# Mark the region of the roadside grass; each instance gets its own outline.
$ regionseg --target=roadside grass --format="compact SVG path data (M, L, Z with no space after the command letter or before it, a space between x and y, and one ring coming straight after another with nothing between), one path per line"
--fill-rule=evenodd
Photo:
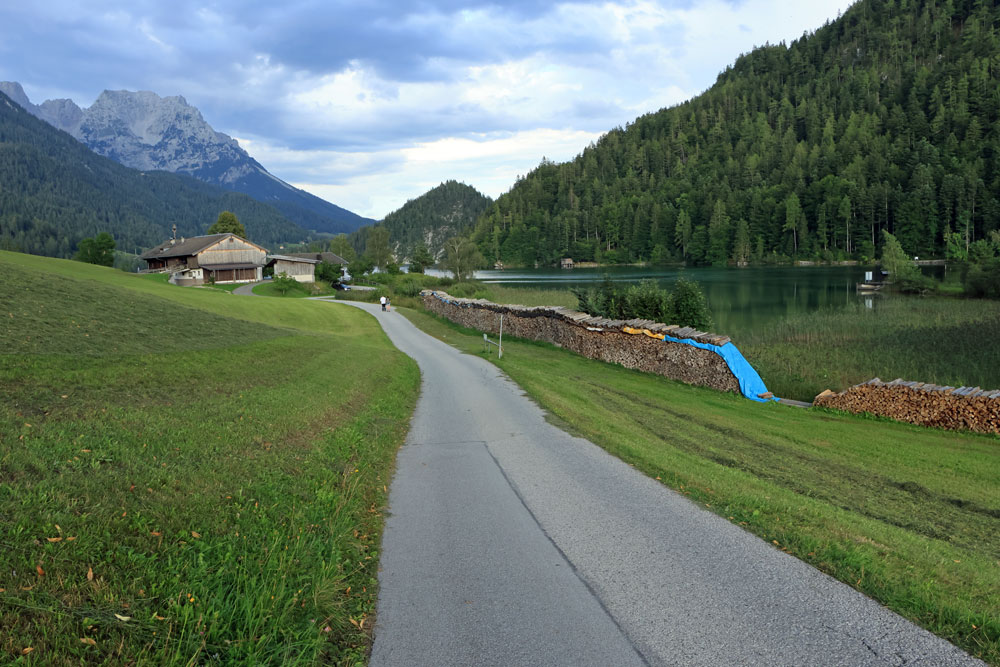
M364 664L370 646L383 506L397 448L404 438L420 382L415 364L391 346L373 319L354 309L298 300L243 298L215 291L180 288L143 277L71 262L0 252L0 588L0 662L30 665L123 664Z
M307 287L301 284L297 284L283 293L277 289L273 282L266 282L254 286L253 291L255 295L264 296L286 298L304 298L312 295Z
M482 333L463 328L423 312L407 310L403 313L423 330L468 353L485 356L507 373L563 427L591 440L638 469L713 511L851 586L995 666L1000 661L1000 438L940 431L819 410L801 410L774 404L758 404L733 395L691 386L588 359L550 345L505 337L502 360L483 350Z
M840 390L876 377L888 380L899 378L952 386L979 386L985 389L1000 389L1000 346L992 343L1000 338L1000 301L926 297L889 297L880 299L876 312L861 305L794 316L734 341L759 372L770 390L778 396L808 401L824 389Z

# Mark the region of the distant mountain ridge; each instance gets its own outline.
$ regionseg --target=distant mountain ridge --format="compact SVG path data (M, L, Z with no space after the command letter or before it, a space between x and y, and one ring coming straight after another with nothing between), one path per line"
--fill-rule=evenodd
M417 243L424 242L433 256L440 257L443 252L444 242L449 238L467 233L493 202L491 198L482 194L472 186L452 180L448 180L418 197L408 201L400 208L387 215L380 223L388 229L390 242L394 252L401 261L408 259ZM351 242L360 253L364 251L370 227L365 227L352 235Z
M159 244L170 235L172 226L176 223L178 236L202 235L224 209L234 212L245 227L251 240L266 245L309 240L310 234L273 207L241 193L229 191L182 174L135 170L98 154L64 132L39 119L0 92L0 248L56 257L71 257L81 239L104 231L112 234L121 250L130 251Z
M212 128L197 109L180 96L162 97L150 91L104 91L90 108L82 109L69 99L48 100L39 105L32 104L18 82L0 82L0 90L35 116L70 134L99 154L133 168L145 171L159 170L190 175L202 181L247 194L280 210L290 219L303 228L328 233L347 233L374 221L360 216L292 186L271 174L232 138Z

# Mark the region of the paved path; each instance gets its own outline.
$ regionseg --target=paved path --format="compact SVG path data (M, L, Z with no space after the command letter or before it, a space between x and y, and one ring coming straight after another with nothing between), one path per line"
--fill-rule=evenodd
M256 282L242 285L233 290L233 294L238 295L254 296L258 296L253 292L253 288L258 285L263 284L263 282Z
M397 347L417 361L423 374L421 393L405 445L399 453L383 543L374 648L371 662L373 666L466 665L972 665L981 663L852 590L640 474L587 441L569 435L547 423L542 412L491 364L458 351L418 331L398 313L381 313L377 305L351 303L374 314Z

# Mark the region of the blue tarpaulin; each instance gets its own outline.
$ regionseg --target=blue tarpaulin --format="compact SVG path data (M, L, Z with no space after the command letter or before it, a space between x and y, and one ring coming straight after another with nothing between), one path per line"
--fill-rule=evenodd
M720 346L702 343L689 339L680 339L665 335L663 340L667 341L689 345L714 352L723 358L738 381L741 392L745 397L758 402L777 401L777 397L768 399L760 398L760 394L767 393L767 388L757 372L746 360L736 346L730 342Z

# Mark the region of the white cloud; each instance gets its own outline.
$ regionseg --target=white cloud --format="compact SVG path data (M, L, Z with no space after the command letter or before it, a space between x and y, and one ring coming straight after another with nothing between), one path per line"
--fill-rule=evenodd
M362 153L327 151L289 151L241 139L241 144L272 171L294 185L364 216L378 219L448 179L462 181L495 198L510 188L517 178L537 166L543 157L560 162L571 159L599 137L599 133L568 130L541 129L472 138L449 137L415 144L404 149Z
M216 129L239 138L244 147L274 174L365 216L379 218L446 179L460 180L496 197L545 157L559 161L570 159L604 132L642 115L683 101L711 86L719 72L755 46L795 39L847 9L851 0L812 0L792 4L784 0L630 0L544 4L524 8L472 2L456 12L427 2L389 5L300 2L281 6L220 0L210 7L184 0L169 12L154 3L100 0L87 12L71 2L23 3L0 8L0 78L20 80L37 104L51 90L87 105L105 88L146 89L165 95L183 94Z

